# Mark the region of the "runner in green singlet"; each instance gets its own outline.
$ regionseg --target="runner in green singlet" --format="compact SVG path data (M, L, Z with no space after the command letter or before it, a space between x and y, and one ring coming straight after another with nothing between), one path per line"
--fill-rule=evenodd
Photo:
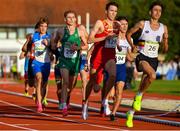
M77 22L76 13L73 11L69 10L64 13L64 17L65 19L66 25L63 30L59 29L55 32L53 38L54 36L54 43L51 44L53 50L54 50L58 47L56 47L57 43L55 41L56 41L60 40L62 47L61 56L59 57L59 61L58 66L60 69L60 70L62 77L62 82L63 80L62 87L61 96L62 110L63 116L66 116L67 114L67 96L68 98L71 91L71 90L75 85L77 80L77 76L79 72L80 58L80 51L85 49L88 48L87 43L87 39L85 35L84 28L85 30L84 26L80 25L81 26L77 26Z

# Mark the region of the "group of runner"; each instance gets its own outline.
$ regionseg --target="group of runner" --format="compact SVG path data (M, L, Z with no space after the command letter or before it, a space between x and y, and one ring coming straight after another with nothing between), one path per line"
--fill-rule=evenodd
M29 67L32 71L35 78L34 86L36 87L36 97L37 111L42 112L47 105L46 97L48 88L47 84L50 71L51 60L55 61L55 76L57 87L57 95L59 103L58 108L62 110L63 117L64 116L68 115L68 109L72 90L76 85L78 73L80 73L82 81L82 117L84 120L88 119L88 100L93 88L95 92L102 91L101 96L101 115L109 115L111 121L115 120L116 111L119 107L126 78L126 61L133 61L134 57L133 53L139 53L135 60L137 70L143 72L141 83L138 91L134 99L133 105L133 109L127 112L127 118L126 125L129 127L133 127L133 116L135 111L141 111L141 105L142 97L148 87L156 77L155 70L156 72L158 61L158 50L160 45L165 53L168 49L168 31L166 26L159 22L159 19L163 10L163 5L159 2L153 2L149 10L150 20L138 22L136 25L127 32L128 28L128 18L121 16L116 18L118 10L118 4L114 2L110 2L106 4L106 11L105 9L106 18L102 20L97 20L89 35L84 26L77 24L77 17L75 12L71 10L64 12L65 27L61 29L58 29L51 35L47 33L48 25L48 20L45 18L40 18L36 25L37 27L36 32L28 36L27 40L22 49L23 54L31 63ZM134 45L133 40L131 36L139 30L142 30L138 45L140 48ZM113 110L110 110L108 102L112 90L115 90ZM92 46L88 51L89 43ZM102 87L100 87L101 82L103 82ZM87 79L89 74L89 80Z

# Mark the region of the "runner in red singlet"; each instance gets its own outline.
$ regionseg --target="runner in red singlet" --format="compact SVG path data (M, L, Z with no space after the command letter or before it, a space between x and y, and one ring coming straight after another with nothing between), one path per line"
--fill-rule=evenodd
M82 118L86 120L88 115L87 114L87 109L88 99L92 90L92 88L96 83L97 73L103 71L104 69L108 73L109 77L107 81L103 86L102 100L102 107L104 107L103 112L107 115L111 114L106 112L106 107L108 107L108 102L104 101L106 98L108 93L114 84L116 75L115 53L116 41L117 40L115 36L117 36L114 30L113 31L114 21L117 13L118 7L117 3L113 2L111 2L106 5L106 14L107 18L104 20L97 20L89 36L88 43L94 43L94 49L92 52L90 63L91 63L90 78L86 88L86 97L84 103L83 101L83 105Z

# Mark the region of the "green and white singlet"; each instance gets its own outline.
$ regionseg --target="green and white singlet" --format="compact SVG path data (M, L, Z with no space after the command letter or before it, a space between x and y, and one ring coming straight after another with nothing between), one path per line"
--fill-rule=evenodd
M65 27L64 30L64 34L62 40L61 39L62 46L61 57L60 55L59 60L58 67L61 68L65 68L69 70L70 71L70 75L77 75L79 72L80 57L80 53L79 49L78 51L73 51L70 49L73 44L77 44L78 47L80 47L81 41L80 37L78 33L78 28L76 27L74 32L71 36L67 27Z

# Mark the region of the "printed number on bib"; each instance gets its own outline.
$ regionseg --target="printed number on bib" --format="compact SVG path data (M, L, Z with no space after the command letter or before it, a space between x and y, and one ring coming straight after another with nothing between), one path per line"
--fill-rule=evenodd
M157 57L158 56L158 52L159 44L154 44L153 42L153 44L146 42L144 48L145 53L149 56L153 57Z
M125 63L126 55L118 54L116 54L116 64L124 64Z
M105 44L105 48L115 48L116 46L117 41L117 37L114 37L110 39L106 39Z
M67 58L76 58L77 56L77 51L73 51L68 48L64 48L64 56Z

